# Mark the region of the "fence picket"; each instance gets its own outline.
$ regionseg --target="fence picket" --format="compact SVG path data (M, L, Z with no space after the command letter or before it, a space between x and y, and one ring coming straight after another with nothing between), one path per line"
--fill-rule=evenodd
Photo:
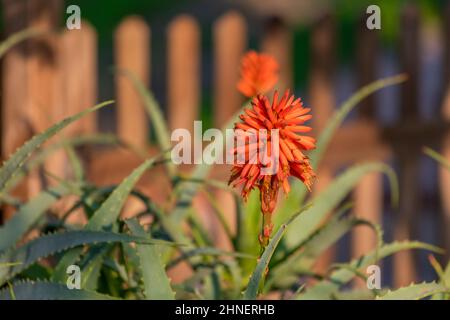
M443 32L444 42L444 60L444 97L442 107L442 115L445 121L450 121L450 3L446 9L444 17L444 28ZM445 260L446 262L450 257L450 233L448 229L450 225L450 197L448 196L450 192L450 172L447 168L439 167L440 183L440 190L443 208L443 222L441 225L441 232L444 238L444 244L446 249ZM442 149L443 156L450 161L450 133L447 132L443 138Z
M62 56L61 67L63 75L62 84L63 82L64 104L67 115L75 114L97 103L97 85L98 81L97 68L97 37L96 32L92 26L83 20L81 30L65 30L62 36ZM96 132L97 126L96 113L92 113L78 121L64 132L68 135L90 134Z
M175 18L170 24L168 31L168 79L168 106L169 124L171 129L182 128L193 130L193 123L199 116L200 94L200 29L198 24L192 16L183 15Z
M275 88L283 93L287 89L292 90L293 79L292 56L292 33L280 17L272 17L266 22L264 34L261 46L262 51L272 55L278 62L280 66L280 78Z
M27 60L26 52L28 47L23 43L14 47L5 55L3 64L2 75L2 93L1 97L2 101L1 118L1 135L2 159L5 160L30 137L31 132L25 117L26 108L25 107L28 96L28 87L26 82L27 72L26 68ZM3 0L3 14L5 25L5 35L9 36L18 32L28 27L28 20L20 17L26 16L26 3L14 0ZM22 199L26 198L28 193L27 188L27 183L23 182L12 192L12 196ZM5 208L3 216L3 219L8 219L13 212L12 208ZM18 87L22 92L22 94L17 94Z
M311 40L311 70L309 82L309 93L310 105L314 114L312 122L312 126L316 136L322 131L331 116L335 106L334 80L333 80L335 69L335 48L336 34L334 17L330 15L326 15L314 27ZM322 166L317 169L317 174L320 178L314 186L314 193L319 193L326 188L333 178L333 168ZM335 252L335 248L331 247L321 256L316 267L316 272L325 272L330 263L334 260Z
M243 16L236 11L230 11L225 14L216 21L213 28L214 58L214 125L218 128L222 127L228 120L240 107L244 100L242 96L237 90L236 85L239 79L239 74L240 60L246 50L247 44L247 27ZM220 190L214 192L216 198L216 202L225 214L229 226L235 226L235 215L234 200L228 191ZM225 232L220 226L220 222L213 218L214 226L218 226L213 229L217 246L224 249L231 249L231 244L227 239ZM229 167L218 166L217 170L220 170L226 176L230 169Z
M125 19L118 27L115 34L115 62L117 67L131 72L139 78L146 86L150 86L150 29L144 20L139 17L133 16ZM147 147L149 127L145 110L142 103L142 99L136 91L129 79L118 74L115 80L116 82L117 108L117 125L119 137L124 141L132 145L142 148Z
M354 215L378 224L382 223L383 194L382 175L378 173L371 173L361 179L354 192ZM361 20L360 27L357 36L357 67L358 87L361 87L371 82L376 80L378 49L378 34L377 30L368 30L365 25L367 16L364 14ZM356 258L374 249L376 245L377 238L375 233L369 230L367 226L359 226L354 229L352 236L352 256ZM375 110L375 96L373 95L364 100L358 109L360 117L359 121L366 122L372 124L376 123ZM355 282L355 286L364 288L367 284L358 277Z
M401 20L401 33L400 60L403 64L403 69L409 76L408 81L402 85L401 100L401 120L403 124L407 123L411 123L419 118L418 101L418 80L419 50L419 13L417 8L414 4L409 4L403 10ZM402 193L397 218L395 232L395 239L401 240L414 238L414 232L417 225L418 212L420 203L418 195L420 194L418 189L419 155L420 150L418 145L409 143L405 141L395 148L400 166L399 180ZM403 251L394 256L394 282L396 286L402 286L407 285L416 280L416 273L414 260L415 254L410 251Z

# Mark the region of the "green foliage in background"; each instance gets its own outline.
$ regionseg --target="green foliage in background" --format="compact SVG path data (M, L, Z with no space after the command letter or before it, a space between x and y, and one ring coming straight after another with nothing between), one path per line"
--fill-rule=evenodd
M132 74L124 72L141 96L151 119L161 153L153 158L148 157L118 185L103 187L96 186L87 181L74 146L89 143L120 143L119 139L103 136L68 139L53 145L42 147L44 143L74 121L111 103L106 102L63 120L34 137L15 152L0 168L0 200L17 208L15 215L0 228L0 299L254 299L273 292L283 299L420 299L425 298L448 299L450 266L443 268L434 264L439 276L438 282L415 284L402 288L374 290L353 290L346 287L355 277L365 278L365 267L403 250L420 249L439 254L443 251L433 246L415 241L384 243L380 226L352 215L349 211L352 206L342 203L361 178L369 172L380 172L388 175L394 206L398 199L397 180L391 169L383 163L367 163L351 167L337 177L323 192L309 198L302 184L296 181L289 196L275 212L276 224L273 238L259 260L258 236L261 220L258 192L253 192L247 203L243 203L240 197L224 183L207 178L212 166L200 163L188 174L184 173L167 158L170 148L169 133L157 101ZM39 166L55 149L67 149L75 174L73 179L58 179L59 185L45 190L25 204L11 196L10 187L25 177L31 166ZM200 193L206 194L217 188L228 190L235 200L236 225L233 229L226 221L220 207L211 196L207 196L233 247L229 252L216 248L197 211L192 206L193 198ZM312 267L322 253L358 225L366 225L377 235L378 243L374 250L346 263L332 265L325 274L312 274ZM363 88L350 98L335 114L318 140L317 149L311 156L312 162L317 167L334 133L349 112L364 98L382 88L405 81L405 77L401 75L377 81ZM156 166L164 166L173 190L173 198L161 207L139 191L136 184L145 172L152 170ZM125 203L131 196L146 208L135 218L124 220L119 218ZM66 268L74 263L81 268L81 290L69 290L66 285L67 277ZM167 274L181 263L187 264L194 271L182 283L173 283ZM65 211L57 213L58 219L51 215L56 202L69 196L76 199L75 204ZM83 213L89 222L84 226L70 224L68 219L73 212ZM222 129L231 128L236 118L232 118ZM27 237L31 231L40 235L31 239ZM317 279L315 283L308 282L310 278Z

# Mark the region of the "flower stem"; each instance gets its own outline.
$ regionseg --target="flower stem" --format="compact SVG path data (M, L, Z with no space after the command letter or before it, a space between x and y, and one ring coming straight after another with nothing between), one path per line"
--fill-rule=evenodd
M259 239L261 247L261 256L264 251L267 246L268 246L273 226L272 219L272 214L269 212L263 212L263 218L261 231Z
M272 213L270 212L266 212L262 211L263 218L261 232L259 236L259 240L261 248L260 253L259 259L261 259L263 254L269 243L273 227L272 218ZM259 288L259 292L262 292L267 274L268 274L268 268L267 268L263 277Z

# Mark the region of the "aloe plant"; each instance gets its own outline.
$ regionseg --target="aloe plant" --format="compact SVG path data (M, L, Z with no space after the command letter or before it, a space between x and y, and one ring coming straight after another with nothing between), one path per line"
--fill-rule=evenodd
M413 241L384 243L381 227L373 223L348 214L351 205L341 203L365 174L372 172L382 172L389 178L393 203L395 206L399 192L394 172L384 163L367 163L351 167L341 174L323 191L310 199L306 197L306 190L299 184L293 184L293 191L275 213L275 233L258 261L259 244L258 240L260 216L257 192L253 192L246 203L221 182L207 179L212 166L205 164L197 165L190 174L182 174L177 166L167 161L167 152L170 148L169 133L161 111L152 94L130 72L124 72L141 96L154 123L160 154L150 159L144 155L143 163L117 185L105 187L95 186L88 181L74 146L83 143L120 143L115 135L70 139L43 147L46 141L80 118L112 103L106 102L59 122L44 132L35 136L9 158L0 169L0 201L14 203L17 207L15 215L0 228L0 299L176 299L180 298L217 299L254 299L275 291L283 297L295 299L418 299L432 297L436 299L448 299L450 265L439 273L439 282L415 284L404 288L385 288L376 291L364 290L348 290L346 285L353 279L360 276L365 267L402 250L422 249L440 254L443 250L427 244ZM32 169L40 166L48 155L61 148L68 153L74 172L74 179L60 179L58 185L44 190L34 198L24 203L11 197L10 191ZM360 224L368 225L377 236L377 247L358 259L332 266L326 274L312 274L311 269L320 254ZM332 136L347 114L366 96L389 85L398 84L406 79L401 75L374 82L356 93L338 110L319 139L318 148L312 159L317 167ZM232 246L231 251L217 249L191 201L199 194L207 194ZM139 190L137 183L142 176L158 165L164 165L173 190L173 199L164 205L157 204ZM220 207L209 193L212 188L221 188L232 193L236 209L236 229L228 224ZM146 208L137 217L124 221L120 218L125 203L132 196ZM77 265L81 271L81 289L69 290L66 285L67 269L70 265ZM78 200L68 211L59 213L57 221L48 214L57 202L69 196ZM179 282L173 282L168 274L182 263L192 271L188 278ZM69 224L67 218L76 208L88 218L87 224L83 226ZM0 52L30 35L27 33L0 45ZM145 225L141 217L150 217L151 224ZM235 120L234 116L223 128L230 128ZM318 279L313 285L306 281L310 277ZM35 236L30 240L31 230Z

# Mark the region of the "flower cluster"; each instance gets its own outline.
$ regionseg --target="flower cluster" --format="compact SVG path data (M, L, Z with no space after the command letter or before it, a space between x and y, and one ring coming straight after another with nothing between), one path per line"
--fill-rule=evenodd
M240 117L241 121L235 124L235 130L239 129L245 131L253 132L266 129L268 133L277 128L278 136L278 144L276 151L278 168L274 174L262 174L262 170L265 165L257 159L250 159L249 152L262 145L258 135L256 140L232 150L237 157L242 156L246 161L242 164L237 164L233 166L229 183L235 187L242 186L242 195L245 200L254 188L260 189L261 205L264 224L260 237L260 241L263 246L267 245L273 226L271 222L271 216L276 206L279 188L283 188L286 195L290 190L288 178L292 176L300 179L310 191L315 177L315 175L308 158L303 152L315 148L315 139L302 134L312 131L310 127L305 125L305 121L311 120L310 109L304 107L300 98L296 99L287 89L281 98L276 90L271 101L263 94L272 89L278 78L278 66L275 59L265 54L259 54L253 51L243 57L241 71L241 79L238 84L238 88L245 96L252 97L251 108L246 108ZM273 148L271 136L270 133L265 143L268 150Z

